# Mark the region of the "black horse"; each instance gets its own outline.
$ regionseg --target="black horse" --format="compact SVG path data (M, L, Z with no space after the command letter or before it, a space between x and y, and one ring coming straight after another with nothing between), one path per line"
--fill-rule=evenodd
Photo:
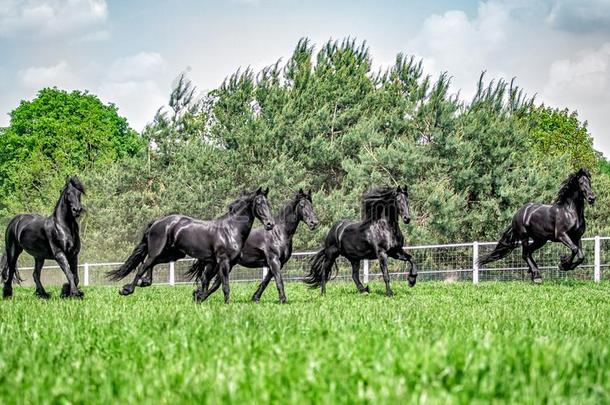
M251 299L257 303L270 282L274 277L278 291L280 303L285 303L286 299L281 271L286 262L290 259L292 252L292 240L300 222L305 222L312 231L319 225L312 206L311 189L307 194L301 188L296 196L285 205L275 217L275 227L270 233L259 227L253 230L245 243L237 263L242 266L249 268L256 268L267 267L269 270ZM197 261L186 274L192 278L200 279L203 293L200 300L205 300L220 287L220 282L216 268L210 265L206 266L203 262ZM216 275L213 286L208 290L209 282Z
M511 224L504 232L500 240L492 252L480 259L479 266L504 258L521 243L522 247L522 256L529 268L533 282L541 283L542 279L536 263L532 257L533 253L544 246L548 241L561 242L571 250L571 255L561 255L559 269L564 271L572 270L584 261L585 257L581 247L581 238L585 231L586 227L584 212L585 200L592 205L596 200L591 188L591 175L587 169L581 169L571 175L563 183L553 205L548 205L529 203L520 208L514 216Z
M229 207L229 212L217 219L205 221L181 215L170 215L149 223L141 241L124 264L119 268L108 273L110 280L119 280L129 275L141 262L142 264L131 283L125 285L119 292L123 295L128 295L133 293L141 277L156 265L178 260L188 255L205 263L219 266L226 304L229 302L229 290L228 275L238 256L250 232L255 218L262 221L266 230L271 230L274 226L267 200L268 189L263 192L260 187L257 191L238 198Z
M84 192L84 186L77 177L71 177L66 181L52 215L48 217L32 214L23 214L15 216L9 223L5 235L5 252L1 260L2 274L2 279L4 283L3 294L5 298L11 297L13 293L12 283L15 276L17 282L22 281L16 268L18 258L24 250L35 258L33 276L36 286L36 293L38 297L45 299L50 298L50 294L46 292L41 283L40 276L42 268L46 259L53 259L59 264L68 281L63 285L61 297L82 297L83 293L78 288L79 281L78 272L78 256L81 247L79 233L79 226L77 220L82 212L81 197Z
M326 283L329 279L332 267L338 257L342 256L349 260L352 266L352 278L360 293L369 293L369 288L363 286L359 277L360 261L364 259L375 259L379 261L388 296L393 295L390 285L387 262L389 257L411 263L408 279L410 287L416 284L417 270L411 256L404 251L404 238L399 226L399 216L407 225L410 221L407 187L378 187L364 194L362 204L362 221L342 220L334 224L327 235L324 248L319 251L311 260L311 268L309 273L305 278L305 282L313 287L321 286L321 294L325 293Z

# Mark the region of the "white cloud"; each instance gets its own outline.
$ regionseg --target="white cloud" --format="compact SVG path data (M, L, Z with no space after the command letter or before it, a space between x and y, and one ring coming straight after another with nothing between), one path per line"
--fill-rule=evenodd
M560 0L531 2L520 1L491 0L479 3L476 15L470 17L461 10L448 11L442 14L429 16L418 33L408 45L408 50L423 58L425 71L434 76L445 70L451 75L454 91L460 90L463 97L468 100L476 91L476 81L481 71L487 71L487 79L517 77L517 82L530 94L537 94L537 99L551 106L578 110L581 119L587 120L597 148L601 148L608 155L610 151L610 138L606 133L610 128L610 45L606 36L576 31L576 27L589 21L590 25L600 15L610 18L610 12L605 12L603 7L610 7L610 1L586 1L594 12L583 9L575 3ZM569 29L559 20L571 21L573 30ZM594 48L583 51L583 42Z
M113 62L95 92L105 101L115 103L119 109L119 113L128 117L131 126L138 130L142 130L146 123L152 120L154 114L159 107L167 103L168 92L163 89L157 84L164 81L167 64L161 54L154 52L142 52L120 58Z
M143 81L111 82L104 83L96 90L96 94L105 102L112 102L118 107L120 115L127 117L130 125L137 130L142 130L147 123L151 121L157 109L161 106L166 104L168 96L159 86L154 80L145 80Z
M562 59L554 61L549 68L549 79L544 91L544 99L552 105L559 107L567 106L571 109L576 109L581 113L581 117L589 121L591 133L595 136L596 146L610 152L610 137L607 132L610 128L610 77L610 41L597 48L580 51L572 59Z
M39 89L45 87L51 87L55 86L60 87L66 87L71 85L72 74L66 61L60 61L57 65L38 67L31 67L18 71L18 76L25 87L32 89Z
M108 12L105 0L3 0L0 5L0 37L26 36L40 39L82 33L99 31L100 27L104 25L107 19Z
M155 52L140 52L140 53L118 59L111 65L109 72L109 78L114 81L140 80L144 78L150 77L160 73L166 68L166 64L161 55Z
M553 5L547 20L553 27L570 31L579 32L584 32L602 30L610 31L610 1L606 0L556 0Z
M488 62L502 57L507 43L511 39L509 34L511 29L510 8L499 2L479 3L477 16L471 20L462 10L452 10L440 15L432 15L426 19L420 32L410 43L409 48L414 50L419 56L423 57L424 67L427 72L435 74L441 71L448 71L453 77L455 87L461 88L465 97L473 96L475 81L482 70L487 70L491 77L505 76L498 64Z

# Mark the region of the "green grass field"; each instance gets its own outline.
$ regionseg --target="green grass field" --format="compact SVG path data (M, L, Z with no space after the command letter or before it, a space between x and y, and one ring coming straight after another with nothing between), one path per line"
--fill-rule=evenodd
M53 298L47 302L34 298L33 289L16 287L13 301L0 301L0 403L169 403L196 402L219 403L399 403L412 402L447 403L497 402L610 403L610 283L570 282L537 286L526 283L486 283L476 286L469 284L421 283L409 290L404 282L394 282L395 298L382 296L383 284L372 283L372 295L358 296L352 283L331 283L325 298L297 283L286 286L290 304L279 306L275 288L270 287L260 305L248 302L255 286L232 284L232 304L223 305L220 293L199 307L191 302L192 286L139 288L133 296L120 298L115 287L86 287L84 301L59 300L59 288L52 288Z

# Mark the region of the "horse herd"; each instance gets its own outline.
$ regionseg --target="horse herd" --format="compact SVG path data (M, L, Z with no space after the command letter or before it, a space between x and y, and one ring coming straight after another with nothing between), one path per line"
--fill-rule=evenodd
M275 280L281 304L286 302L281 270L292 255L292 239L302 221L312 230L319 226L313 207L312 192L300 190L273 217L267 198L269 189L259 189L241 196L228 206L228 211L217 219L201 220L182 215L169 215L149 223L141 240L123 265L107 274L111 280L120 280L135 271L133 280L121 288L120 295L131 295L137 286L144 287L152 285L154 266L190 256L196 260L186 274L197 282L197 289L192 293L196 303L205 300L222 285L225 303L230 299L229 273L236 264L251 268L267 267L269 270L252 297L253 301L258 301L271 280ZM365 259L378 260L388 296L393 295L388 270L388 257L409 263L408 283L412 287L417 282L417 267L404 248L404 238L400 228L400 221L410 224L409 197L406 186L391 187L384 186L371 189L362 196L362 218L358 221L344 219L334 224L328 232L322 249L311 259L309 272L303 280L324 293L337 258L342 255L351 263L353 280L361 294L370 290L361 283L359 274L360 262ZM40 276L45 260L56 260L67 279L61 290L61 297L82 297L84 293L79 289L78 256L81 248L78 219L83 211L81 197L86 191L78 177L70 177L66 181L52 215L48 217L32 214L17 215L9 222L5 235L5 250L0 265L2 269L3 297L11 297L13 293L12 281L21 281L17 268L18 257L24 250L35 258L33 274L37 296L46 299L50 297L41 283ZM571 253L560 257L560 270L572 270L585 260L580 241L585 231L584 206L592 203L596 200L591 188L591 175L587 169L581 169L568 176L561 186L555 201L550 205L529 203L520 208L492 252L480 259L481 265L504 258L521 243L523 258L527 264L533 282L542 283L540 272L532 254L550 241L563 243ZM264 225L252 229L255 218Z

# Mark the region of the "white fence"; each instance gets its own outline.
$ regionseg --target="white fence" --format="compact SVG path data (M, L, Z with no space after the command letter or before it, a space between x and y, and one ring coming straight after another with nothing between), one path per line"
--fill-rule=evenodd
M475 283L491 281L528 280L527 268L521 256L521 248L516 249L506 258L480 268L477 265L478 258L492 250L496 242L472 242L455 244L410 246L406 249L414 258L419 270L418 281L440 280L449 281L466 281ZM610 280L610 237L583 238L582 244L586 260L575 270L566 272L558 269L559 255L570 253L565 246L557 243L550 243L535 253L534 257L545 279L574 279L600 281L604 279ZM178 261L156 266L154 270L154 284L167 284L171 285L189 283L184 274L194 259L184 259ZM105 278L105 273L120 266L121 262L111 263L87 263L79 265L79 275L83 286L120 284L110 282ZM282 273L285 281L299 281L308 271L308 259L316 252L296 252L285 266ZM267 269L248 269L236 265L231 274L231 281L240 282L259 282ZM381 277L378 262L365 260L361 266L360 277L364 283ZM45 266L42 275L42 283L47 284L60 284L65 282L63 274L57 265ZM406 279L408 270L402 262L390 260L390 274L393 279ZM337 270L336 280L351 280L351 265L341 257L337 262ZM32 285L31 267L20 267L21 275L25 278L24 285Z

